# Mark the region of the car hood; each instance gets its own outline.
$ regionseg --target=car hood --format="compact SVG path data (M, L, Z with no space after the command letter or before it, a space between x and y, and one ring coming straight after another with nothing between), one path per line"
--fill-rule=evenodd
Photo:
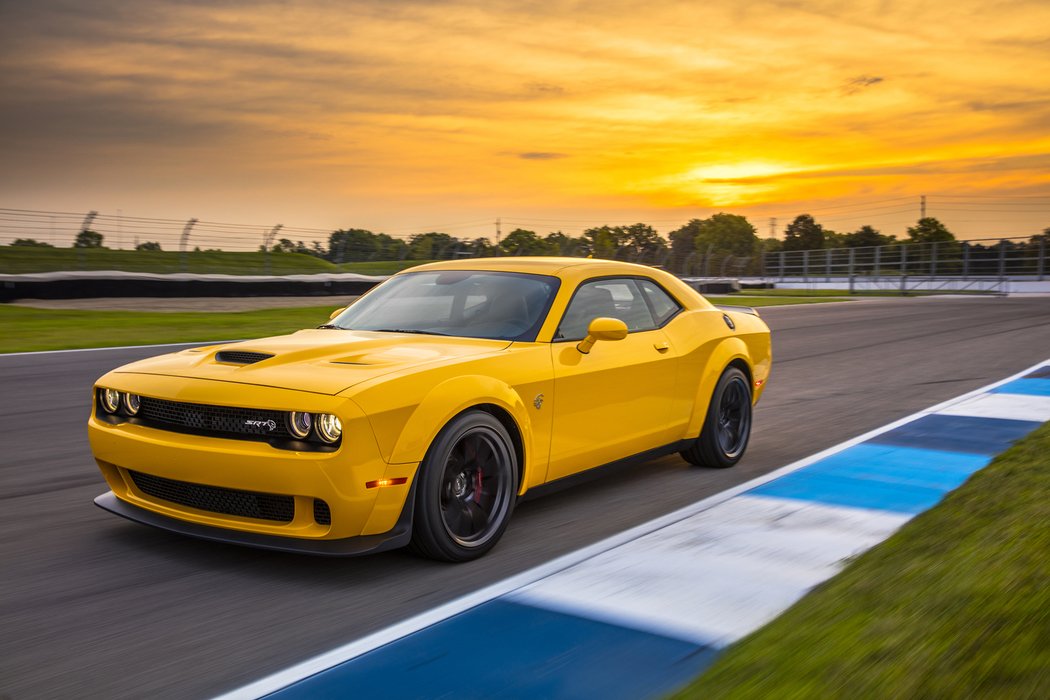
M497 352L509 347L510 341L332 329L301 330L289 335L189 349L132 363L119 368L117 372L196 378L291 389L334 395L362 382L387 374L423 365L456 360Z

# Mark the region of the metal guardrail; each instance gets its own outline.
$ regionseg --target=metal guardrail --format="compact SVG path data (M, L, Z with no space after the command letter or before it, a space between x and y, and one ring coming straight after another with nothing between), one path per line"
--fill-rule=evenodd
M851 291L860 284L865 288L886 289L899 289L904 292L916 289L943 289L981 291L1004 291L1008 281L1020 279L1044 281L1050 272L1046 237L1007 238L936 242L919 244L896 244L884 246L775 252L764 255L762 277L775 282L847 282Z

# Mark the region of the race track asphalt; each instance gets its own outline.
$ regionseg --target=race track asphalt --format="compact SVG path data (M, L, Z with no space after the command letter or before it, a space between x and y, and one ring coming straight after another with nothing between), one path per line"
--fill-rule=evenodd
M775 332L772 382L758 408L749 453L735 469L719 471L690 468L676 456L602 474L521 504L503 541L489 556L469 565L439 565L397 551L358 559L324 559L265 552L187 539L124 521L93 506L92 498L106 489L88 451L85 430L92 381L111 367L158 352L148 349L0 356L0 465L3 523L0 544L0 696L15 699L44 697L169 698L206 697L238 686L518 572L668 512L898 418L1019 371L1050 356L1050 298L946 298L942 297L767 308L761 312Z

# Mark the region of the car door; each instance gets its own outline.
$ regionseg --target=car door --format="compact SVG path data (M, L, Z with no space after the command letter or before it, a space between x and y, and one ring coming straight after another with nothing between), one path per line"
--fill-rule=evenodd
M630 277L591 279L580 284L569 304L551 345L554 374L554 414L548 479L554 479L668 444L674 431L668 424L670 406L674 403L677 356L670 339L659 327L639 280ZM623 340L597 342L588 354L581 353L576 345L586 335L589 322L598 317L612 317L625 321L629 332Z

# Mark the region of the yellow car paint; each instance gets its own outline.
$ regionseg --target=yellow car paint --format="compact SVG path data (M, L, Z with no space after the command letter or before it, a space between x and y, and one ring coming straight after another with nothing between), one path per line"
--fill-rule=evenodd
M752 381L753 402L757 402L766 386L771 367L770 330L756 314L717 308L681 280L659 269L613 261L525 257L500 259L471 259L412 267L397 276L432 270L481 270L555 276L561 283L534 341L528 342L331 329L300 331L289 335L187 350L125 365L101 377L95 386L171 401L234 407L335 414L342 420L343 436L338 448L327 452L279 449L264 442L173 432L131 422L109 423L93 411L87 427L95 458L115 498L169 519L225 530L304 540L340 540L389 532L412 504L408 501L419 466L444 425L465 410L482 406L502 420L514 437L521 464L519 494L555 479L698 436L716 383L731 362L740 366ZM644 278L656 283L676 300L682 310L660 328L630 333L621 340L597 340L586 355L578 350L579 339L555 339L556 332L576 289L585 281L608 277ZM295 497L295 518L285 524L195 509L146 495L129 479L129 470L192 484ZM222 350L252 351L274 356L258 364L236 365L216 360ZM331 525L319 525L312 516L314 499L323 499L331 508ZM404 478L405 484L367 489L367 482Z

